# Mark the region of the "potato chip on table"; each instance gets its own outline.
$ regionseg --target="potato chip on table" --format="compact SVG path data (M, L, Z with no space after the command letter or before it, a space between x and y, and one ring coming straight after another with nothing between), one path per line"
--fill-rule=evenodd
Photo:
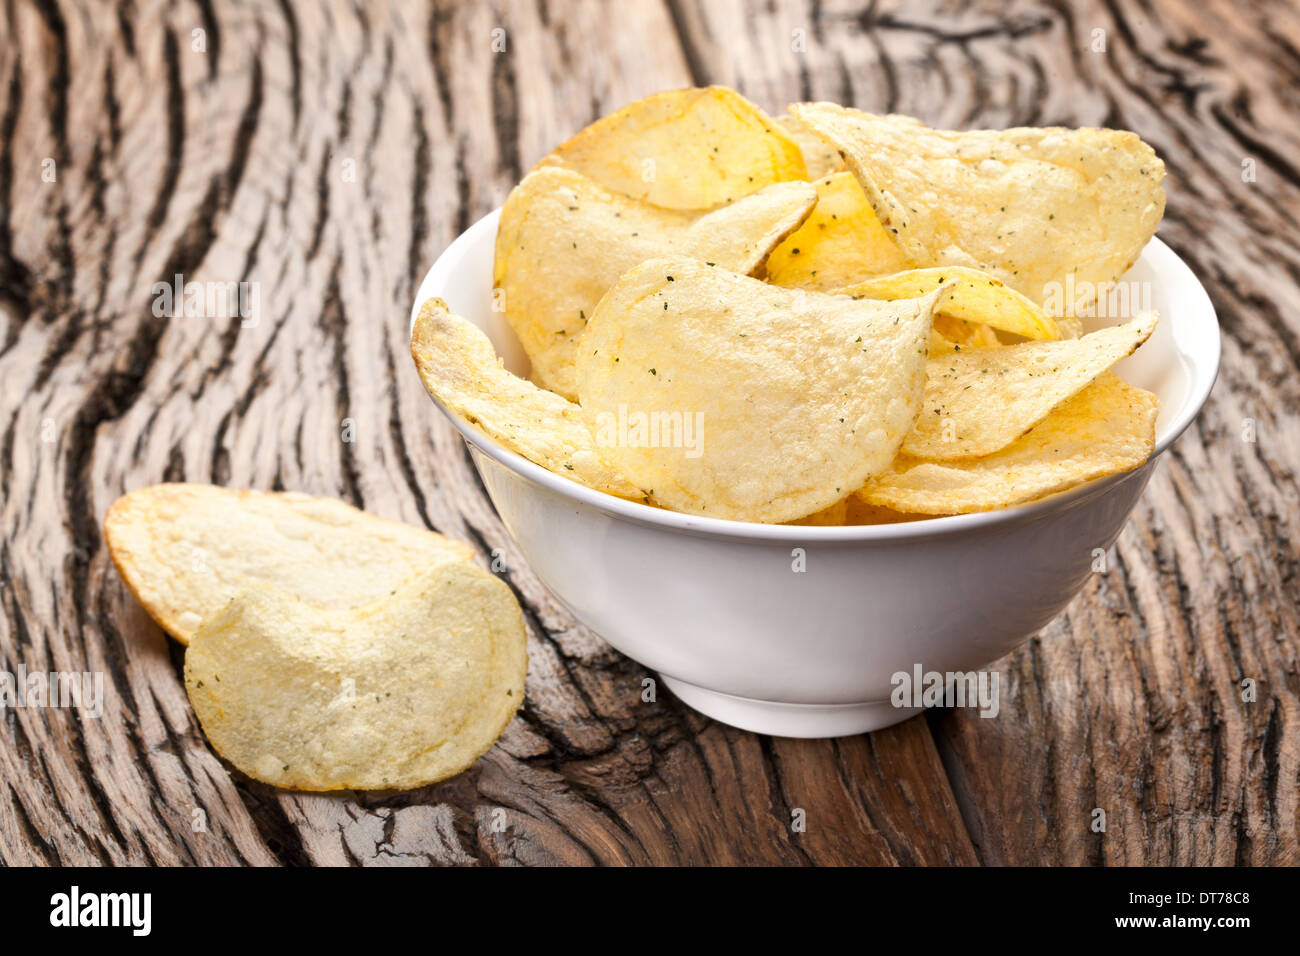
M149 614L175 639L188 645L201 621L244 590L268 587L281 590L315 606L336 610L358 606L388 593L412 574L443 562L472 560L475 552L468 545L426 530L372 516L340 501L288 492L279 493L229 489L199 484L162 484L136 490L118 498L105 516L105 536L110 554L124 581Z
M580 343L577 367L580 405L593 423L600 454L659 504L683 512L740 520L778 522L801 518L833 504L891 462L918 411L933 313L947 289L913 301L883 302L779 288L691 258L653 259L626 273L602 300ZM674 441L692 424L695 443ZM639 437L623 422L649 425Z
M737 272L750 273L759 267L774 247L806 218L816 201L816 189L807 182L777 182L710 213L686 212L661 208L614 193L572 170L545 166L529 174L510 195L502 211L495 249L494 280L506 317L532 363L534 381L570 399L576 396L573 378L574 341L590 319L602 295L627 270L651 257L677 253L697 256Z
M1164 166L1153 150L1132 132L1094 129L1034 128L964 131L933 130L909 116L875 115L829 103L804 103L790 107L797 120L840 149L880 220L914 266L960 265L987 271L1040 305L1070 278L1076 288L1115 282L1129 269L1155 231L1164 211Z
M558 165L578 172L609 190L668 209L707 210L733 201L773 183L808 178L800 148L774 120L734 90L716 86L661 92L634 102L588 126L542 160L539 166Z
M472 563L473 549L432 532L372 516L334 499L183 484L162 484L133 491L116 501L105 518L106 541L123 578L153 618L186 646L186 687L205 734L218 752L250 776L275 785L315 790L346 788L410 788L443 779L465 768L490 746L522 703L527 660L523 615L508 587Z
M964 461L936 462L901 454L887 470L873 477L855 494L864 504L900 511L939 515L995 510L1025 503L1097 478L1132 470L1146 461L1153 452L1157 406L1156 397L1108 372L1056 409L1029 432L994 454Z
M380 600L351 610L324 609L269 587L244 590L201 624L185 655L185 686L201 726L216 751L250 777L278 786L305 790L406 789L437 782L464 770L492 745L523 702L526 663L524 618L508 586L475 565L452 561L419 574Z

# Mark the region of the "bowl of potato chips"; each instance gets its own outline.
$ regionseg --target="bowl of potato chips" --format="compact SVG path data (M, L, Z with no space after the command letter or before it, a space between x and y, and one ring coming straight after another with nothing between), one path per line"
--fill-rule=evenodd
M890 726L935 701L898 692L915 673L940 674L950 687L1014 648L1053 618L1100 568L1163 453L1202 408L1217 373L1220 339L1212 303L1188 267L1153 235L1164 210L1163 163L1133 132L1092 129L933 130L908 117L875 115L827 103L797 104L775 119L733 91L713 87L656 94L599 120L542 160L497 209L457 238L426 275L412 313L412 356L425 387L462 436L500 516L541 579L581 622L652 671L688 706L738 727L785 736L838 736Z

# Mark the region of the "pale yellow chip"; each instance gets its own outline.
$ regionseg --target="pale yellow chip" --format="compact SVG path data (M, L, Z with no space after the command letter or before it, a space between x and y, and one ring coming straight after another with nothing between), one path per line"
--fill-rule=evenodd
M557 165L573 169L607 189L669 209L704 210L728 203L773 183L808 178L799 146L768 115L735 91L717 86L663 92L646 97L594 122L543 159L539 166Z
M910 117L874 115L828 103L806 103L790 107L798 120L838 148L861 183L872 206L914 266L967 266L987 271L1040 305L1058 300L1071 276L1075 290L1119 279L1135 261L1155 231L1164 211L1164 163L1132 132L1096 129L1022 128L960 132L935 130Z
M333 612L363 604L387 593L415 573L448 561L471 561L476 553L466 544L420 528L370 515L338 500L288 492L279 493L229 489L200 484L164 484L137 489L117 499L105 515L104 529L108 550L125 583L151 617L180 642L188 645L201 621L245 589L275 588Z
M345 611L323 610L286 593L261 588L242 592L202 623L185 654L185 687L203 730L215 750L246 775L275 786L314 791L345 789L408 789L436 782L465 770L493 744L522 703L527 666L526 633L521 611L508 586L474 565L458 561L419 574L376 603Z
M652 260L630 271L606 294L580 342L577 368L581 406L592 419L602 454L659 504L677 511L745 521L780 522L798 519L831 505L892 460L919 407L933 310L946 289L920 300L878 302L777 287L681 257Z
M990 275L975 269L950 266L915 269L869 279L835 290L836 294L888 300L919 297L943 285L955 285L943 306L944 315L981 324L1032 339L1056 339L1061 337L1056 322L1031 300Z
M1057 318L1055 321L1063 339L1070 339L1079 338L1083 333L1083 327L1082 322L1078 317L1070 316L1062 318Z
M813 182L845 169L844 161L836 149L802 124L788 113L775 117L775 121L798 146L802 155L808 179Z
M1153 452L1157 403L1155 395L1125 383L1112 373L1107 373L1063 404L1029 432L993 455L961 462L933 462L900 454L888 470L875 476L855 494L864 503L897 511L942 515L994 510L1025 503L1097 478L1131 470L1146 461Z
M412 333L411 352L421 378L430 394L454 413L460 415L511 450L557 474L606 493L629 498L642 498L644 494L601 460L586 420L577 405L506 371L487 336L468 321L450 313L442 299L432 298L423 304Z
M925 392L917 424L905 439L901 451L914 457L940 461L985 456L1005 447L1147 340L1156 326L1157 314L1149 311L1125 324L1097 331L1081 338L1051 342L1033 342L993 348L960 349L950 354L931 357L927 363Z
M759 268L773 248L805 219L816 201L815 187L805 182L778 183L705 215L663 209L611 192L572 170L548 167L533 171L509 196L502 213L496 241L494 280L506 316L532 363L532 376L535 382L570 399L577 395L573 378L574 341L591 317L601 297L623 272L651 257L676 253L697 256L736 272L749 273Z
M907 260L880 223L856 179L849 172L838 172L816 181L817 203L804 223L771 252L766 265L767 280L778 285L829 291L872 276L899 272L907 267Z

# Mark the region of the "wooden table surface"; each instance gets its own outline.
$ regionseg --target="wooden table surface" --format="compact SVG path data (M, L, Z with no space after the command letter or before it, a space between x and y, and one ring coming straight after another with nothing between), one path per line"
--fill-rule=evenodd
M8 709L0 727L0 859L22 863L273 863L1268 864L1300 862L1300 650L1297 470L1300 466L1300 12L1287 2L1246 10L1229 0L975 3L598 2L394 3L336 2L11 0L0 14L0 532L0 652L5 670L103 672L107 697L98 720L60 709ZM765 738L707 721L670 697L641 703L642 670L574 621L542 587L504 531L453 432L435 413L407 357L407 315L419 277L453 237L499 203L532 162L595 117L654 90L715 82L734 86L770 110L813 98L913 114L939 126L1106 125L1136 129L1166 160L1168 211L1159 233L1204 280L1223 324L1223 368L1207 408L1164 460L1116 548L1117 560L1041 635L996 664L1005 689L999 717L943 710L870 735L823 742ZM531 630L527 705L493 750L457 779L410 793L310 795L275 791L235 773L208 749L180 682L182 654L129 596L106 556L99 522L120 492L167 479L327 494L503 553ZM188 281L257 282L259 322L154 316L152 286L180 274Z

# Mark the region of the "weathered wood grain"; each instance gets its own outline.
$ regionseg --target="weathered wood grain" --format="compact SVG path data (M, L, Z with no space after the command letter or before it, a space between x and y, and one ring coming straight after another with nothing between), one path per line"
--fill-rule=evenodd
M1227 2L989 3L556 3L132 3L12 0L0 15L0 546L0 658L5 669L103 671L109 689L100 719L56 709L7 711L0 731L0 858L9 863L993 863L1300 862L1297 573L1300 325L1299 133L1300 17L1285 3L1246 14ZM670 698L641 702L642 671L576 623L537 581L497 520L454 433L433 411L406 358L406 317L418 278L451 238L500 202L524 169L585 122L642 94L695 82L731 83L770 109L808 97L904 111L941 125L1106 124L1138 129L1169 164L1169 211L1161 232L1207 283L1224 327L1224 368L1209 407L1158 471L1108 570L1042 636L997 665L1009 690L998 719L940 712L870 736L832 742L765 739L708 722ZM337 495L380 514L425 525L500 554L530 622L528 704L496 747L461 778L409 794L304 795L275 792L229 770L206 746L179 682L181 656L129 597L106 558L98 525L121 491L167 478ZM180 273L188 280L257 282L258 321L154 316L152 285ZM1106 810L1106 833L1090 830L1094 808ZM1242 702L1244 678L1256 681L1258 700Z

